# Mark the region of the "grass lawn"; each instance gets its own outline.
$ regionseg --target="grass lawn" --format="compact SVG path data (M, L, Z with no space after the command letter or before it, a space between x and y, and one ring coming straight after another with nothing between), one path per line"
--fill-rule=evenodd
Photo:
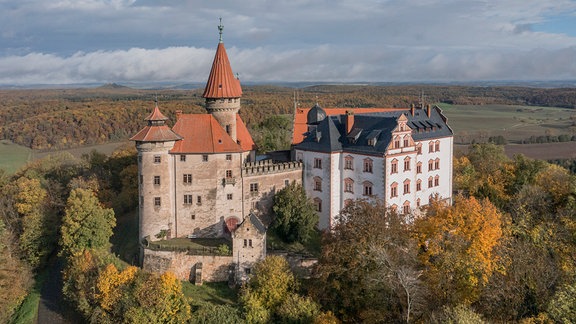
M4 169L7 173L12 174L18 170L23 165L30 160L32 151L31 149L13 143L7 140L0 140L0 169Z
M197 286L190 282L184 281L183 283L183 293L188 297L192 298L194 304L198 304L198 302L207 302L215 304L220 304L237 305L237 289L231 289L226 282L205 283L201 286Z
M552 135L557 136L563 134L572 135L576 134L576 126L571 126L576 120L576 110L571 109L548 107L522 106L496 105L459 105L439 104L448 119L448 123L455 132L455 143L470 143L472 139L485 140L490 136L497 136L502 135L512 143L517 143L532 136Z
M12 318L11 323L16 324L32 324L36 322L36 318L38 311L39 304L41 295L41 290L44 283L48 275L48 270L44 270L35 277L35 282L30 293L26 297L18 309L13 315Z

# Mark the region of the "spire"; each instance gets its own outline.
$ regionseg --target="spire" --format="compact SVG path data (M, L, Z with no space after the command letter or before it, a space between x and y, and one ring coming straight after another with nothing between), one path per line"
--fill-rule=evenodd
M222 19L220 16L219 21L220 19L220 23L218 27L219 31L219 43L223 43L223 39L222 37L224 26L222 24Z
M220 41L218 44L212 67L203 95L204 98L216 99L219 98L240 98L242 94L242 91L239 80L235 77L230 64L222 38L223 26L220 21L219 29L220 33Z

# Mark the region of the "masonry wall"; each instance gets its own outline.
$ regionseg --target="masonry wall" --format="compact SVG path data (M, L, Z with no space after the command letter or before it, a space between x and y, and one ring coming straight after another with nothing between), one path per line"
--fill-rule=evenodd
M194 280L195 267L198 263L202 263L202 281L215 282L228 281L230 273L229 272L230 267L233 263L233 256L212 256L188 255L187 252L171 251L156 251L148 249L144 249L143 269L149 271L157 273L163 273L169 271L175 274L176 277L181 280Z

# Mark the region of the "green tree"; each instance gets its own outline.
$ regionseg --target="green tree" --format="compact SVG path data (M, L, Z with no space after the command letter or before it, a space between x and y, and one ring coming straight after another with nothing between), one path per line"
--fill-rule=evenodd
M567 324L572 323L576 318L576 280L570 284L567 284L561 287L556 293L551 301L548 306L548 315L557 323L562 323Z
M241 289L240 301L244 311L244 315L248 322L257 323L264 323L270 320L278 307L289 295L295 291L297 284L296 280L288 265L287 261L281 256L269 256L254 265L254 273L246 284Z
M322 251L316 271L316 278L312 291L313 297L327 309L340 316L344 321L369 322L374 321L397 322L415 317L414 315L423 311L425 288L419 277L416 241L411 237L410 228L402 216L386 209L381 201L373 202L361 200L350 204L342 210L336 225L331 231L325 233L322 244Z
M109 247L109 240L113 233L112 230L115 225L115 219L113 210L108 208L103 208L94 193L90 190L78 188L71 191L66 207L64 216L62 222L60 243L62 255L70 255L80 252L85 249L100 249Z
M310 235L318 221L318 216L314 209L314 205L307 196L302 186L294 181L290 184L278 192L274 197L273 211L275 216L271 227L282 239L289 243L294 242L299 242L304 243L309 239Z

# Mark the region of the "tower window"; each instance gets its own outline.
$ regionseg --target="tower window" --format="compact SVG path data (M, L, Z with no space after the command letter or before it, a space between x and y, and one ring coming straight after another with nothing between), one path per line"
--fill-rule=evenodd
M202 197L201 196L197 196L197 205L202 205Z
M161 205L161 198L159 197L154 197L154 206L156 207L160 207Z
M230 135L231 131L231 124L230 126L229 124L225 126L226 133Z
M372 183L368 182L364 182L363 194L366 196L372 196Z
M370 159L364 159L364 167L363 171L368 173L372 173L373 171L373 161Z
M154 158L154 163L161 163L161 156L157 155L155 155Z
M180 155L180 160L181 162L185 162L186 160L186 155Z
M153 181L154 185L160 185L160 176L154 176L154 180Z
M322 169L322 159L318 158L315 158L314 161L314 168Z
M202 155L202 160L203 162L207 162L208 160L208 155Z

